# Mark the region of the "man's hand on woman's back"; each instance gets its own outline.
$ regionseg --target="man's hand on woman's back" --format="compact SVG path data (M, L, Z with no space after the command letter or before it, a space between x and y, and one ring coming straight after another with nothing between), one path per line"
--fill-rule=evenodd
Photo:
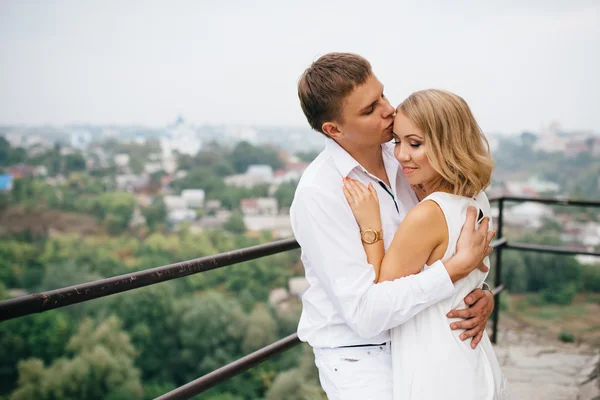
M492 252L491 242L496 233L495 231L489 231L489 225L490 219L487 217L483 218L478 228L476 228L477 218L477 210L473 207L469 207L467 211L467 216L456 246L456 254L444 264L453 283L465 277L472 271L477 268L486 273L489 269L483 264L483 260Z

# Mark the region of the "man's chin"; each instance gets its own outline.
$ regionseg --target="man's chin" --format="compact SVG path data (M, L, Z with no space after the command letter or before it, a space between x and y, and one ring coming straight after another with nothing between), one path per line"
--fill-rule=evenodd
M387 143L393 140L393 138L392 134L387 135L386 133L383 138L381 143L384 144L382 143Z

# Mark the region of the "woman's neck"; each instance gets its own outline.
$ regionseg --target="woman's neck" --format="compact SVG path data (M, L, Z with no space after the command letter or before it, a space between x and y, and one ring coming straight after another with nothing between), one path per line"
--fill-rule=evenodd
M427 182L418 185L420 189L424 192L425 197L435 192L453 193L453 191L449 184L441 177L439 177Z

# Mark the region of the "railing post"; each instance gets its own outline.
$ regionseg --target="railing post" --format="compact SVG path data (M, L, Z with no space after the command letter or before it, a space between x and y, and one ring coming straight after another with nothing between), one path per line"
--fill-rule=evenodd
M495 296L495 305L493 313L493 324L492 343L497 344L497 336L499 319L500 305L500 291ZM501 260L502 250L504 246L502 245L496 249L495 274L495 278L494 285L496 288L500 286L501 282ZM497 239L502 239L503 218L503 214L504 198L499 198L498 203L499 213L498 218Z

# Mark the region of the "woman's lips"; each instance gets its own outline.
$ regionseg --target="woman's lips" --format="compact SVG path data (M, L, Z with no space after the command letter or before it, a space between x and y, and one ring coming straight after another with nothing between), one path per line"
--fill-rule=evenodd
M405 174L409 174L413 173L416 169L417 168L405 167L403 166L402 168L402 172Z

